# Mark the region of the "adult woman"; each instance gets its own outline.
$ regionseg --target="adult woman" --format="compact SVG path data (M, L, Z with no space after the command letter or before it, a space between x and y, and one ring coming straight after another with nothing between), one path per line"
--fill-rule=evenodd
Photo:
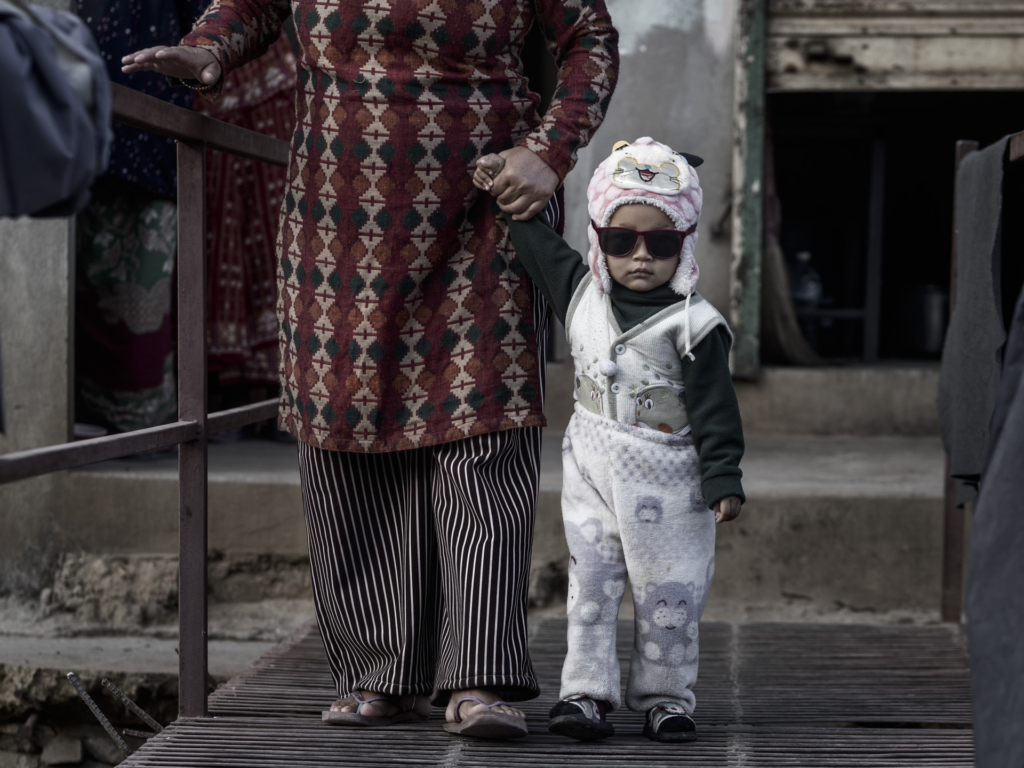
M355 695L335 701L333 712L392 720L426 713L429 693L436 704L448 703L449 723L503 716L525 734L521 711L494 701L532 699L538 691L526 646L525 604L543 414L543 334L546 310L514 255L501 214L469 181L477 157L501 150L507 165L496 181L499 206L508 213L528 219L545 204L606 112L617 71L616 34L601 0L390 0L295 0L215 0L180 48L147 50L125 59L126 70L157 69L215 91L221 72L260 54L278 34L281 21L292 10L303 51L289 181L278 240L282 374L281 425L300 439L300 464L318 618L339 691L387 696L364 706ZM536 116L537 96L528 91L519 57L525 35L536 17L561 68L556 94L543 120Z

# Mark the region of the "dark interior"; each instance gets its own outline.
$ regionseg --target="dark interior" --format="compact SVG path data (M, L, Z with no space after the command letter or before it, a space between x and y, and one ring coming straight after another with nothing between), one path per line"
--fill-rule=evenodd
M768 121L775 159L776 185L782 209L781 244L791 271L798 251L811 251L811 264L821 277L822 295L817 309L798 313L808 340L820 355L834 362L873 362L877 360L938 359L934 329L944 327L949 288L954 154L957 139L977 140L982 148L1006 135L1024 130L1024 93L982 92L799 93L773 94L768 97ZM1024 195L1024 168L1008 167L1004 182L1002 299L1007 320L1024 278ZM875 187L884 191L881 207L881 257L873 278L868 267L868 241L873 165L883 178ZM869 279L879 281L877 356L866 353L864 330L871 313L867 287ZM924 341L930 327L932 342Z

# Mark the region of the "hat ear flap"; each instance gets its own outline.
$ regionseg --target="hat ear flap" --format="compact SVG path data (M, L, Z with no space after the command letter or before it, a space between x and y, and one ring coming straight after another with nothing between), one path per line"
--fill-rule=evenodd
M588 256L593 281L599 292L606 294L610 293L612 286L612 282L608 268L606 256L600 247L597 234L592 225L588 227L588 237L590 245Z
M683 248L680 258L680 263L670 283L670 288L679 295L687 296L694 291L699 278L699 268L694 256L695 249L698 233L695 231L684 239Z

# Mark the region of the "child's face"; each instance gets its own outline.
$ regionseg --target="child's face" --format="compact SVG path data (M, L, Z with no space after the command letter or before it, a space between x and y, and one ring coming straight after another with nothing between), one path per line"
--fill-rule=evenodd
M669 259L656 259L649 254L644 237L638 237L632 252L626 256L606 256L609 273L613 280L634 291L646 292L668 283L676 272L680 260L679 256ZM638 231L644 231L664 229L674 230L675 226L669 217L662 211L652 205L640 204L628 204L620 207L614 212L608 226L626 228Z

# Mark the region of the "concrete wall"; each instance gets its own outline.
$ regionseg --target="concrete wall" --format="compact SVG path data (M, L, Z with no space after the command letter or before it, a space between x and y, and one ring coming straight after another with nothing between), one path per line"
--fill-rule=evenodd
M72 367L73 231L69 219L36 220L24 219L0 221L0 318L6 434L0 436L0 454L67 442L73 417L70 404ZM56 555L60 537L52 514L63 502L59 490L65 478L61 473L0 486L0 579L0 594L35 589L41 576Z
M712 226L727 209L731 193L733 33L736 0L607 0L609 10L620 33L621 68L618 84L606 120L588 147L581 151L578 164L566 180L567 240L580 252L587 248L586 188L596 166L609 154L615 141L650 136L677 149L700 155L706 162L697 170L705 197L696 256L701 272L699 291L723 313L728 311L730 244L728 235L715 240L711 235Z
M74 219L0 219L0 318L6 434L0 436L0 454L67 442L73 435ZM0 486L0 596L13 591L34 593L64 547L55 512L67 506L66 472ZM29 0L35 4L59 10L74 11L73 0Z

